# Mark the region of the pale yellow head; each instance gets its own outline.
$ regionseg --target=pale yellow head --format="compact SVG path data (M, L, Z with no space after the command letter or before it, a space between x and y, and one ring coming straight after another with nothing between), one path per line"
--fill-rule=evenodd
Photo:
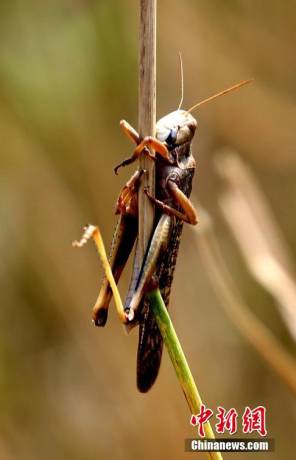
M179 145L192 140L197 126L197 122L195 118L187 111L179 109L170 113L163 117L157 122L156 127L156 138L162 142L166 142L168 146Z

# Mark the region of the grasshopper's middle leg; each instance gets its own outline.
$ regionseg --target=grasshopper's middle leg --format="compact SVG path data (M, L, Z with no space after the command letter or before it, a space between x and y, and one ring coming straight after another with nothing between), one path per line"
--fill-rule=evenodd
M167 187L170 193L176 204L182 208L183 212L178 211L178 210L155 198L149 193L146 188L145 193L152 202L159 208L168 215L176 217L183 221L192 225L196 225L198 222L198 216L197 212L189 198L185 195L183 191L172 181L168 181Z

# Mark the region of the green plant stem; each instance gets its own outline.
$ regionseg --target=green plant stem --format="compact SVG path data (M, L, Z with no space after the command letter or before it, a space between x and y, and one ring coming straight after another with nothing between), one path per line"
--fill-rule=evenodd
M151 304L158 326L163 338L176 373L189 407L191 414L197 414L200 410L202 403L202 401L191 372L177 335L174 328L163 300L159 289L157 289L152 291L148 294ZM215 437L209 421L204 424L206 438L215 439ZM222 456L220 452L208 452L209 458L216 460L222 460Z

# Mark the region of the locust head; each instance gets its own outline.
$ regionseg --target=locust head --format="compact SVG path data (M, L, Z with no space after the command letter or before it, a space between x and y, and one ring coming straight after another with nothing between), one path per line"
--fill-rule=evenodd
M197 126L197 122L195 118L187 111L178 109L161 118L156 125L156 136L159 141L165 142L169 148L183 144L191 141L194 135Z
M178 109L161 118L156 125L156 136L159 141L166 143L169 149L171 149L175 147L191 141L194 135L198 123L191 113L202 105L210 101L239 88L244 85L249 83L254 80L245 80L233 86L211 96L197 103L187 110L182 110L181 107L183 100L183 78L182 65L181 63L182 87L182 94L180 103Z

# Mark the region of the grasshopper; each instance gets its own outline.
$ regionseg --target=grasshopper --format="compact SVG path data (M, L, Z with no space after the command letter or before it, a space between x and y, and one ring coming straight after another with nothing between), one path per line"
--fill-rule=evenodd
M190 113L204 103L238 88L252 80L247 80L210 97L186 110L181 110L182 98L178 109L161 118L156 125L156 137L149 136L142 139L135 129L124 120L119 123L126 135L136 146L132 156L126 159L115 168L116 175L119 169L136 161L141 154L149 155L155 162L155 198L146 188L145 193L155 206L154 229L142 264L139 263L139 257L136 249L132 276L124 307L126 326L128 330L139 324L139 337L137 357L137 385L140 392L147 392L155 381L160 367L163 345L163 340L158 328L146 293L157 286L160 290L165 304L168 309L171 289L178 251L184 222L193 225L198 223L197 211L189 199L196 165L191 146L198 122ZM137 239L138 231L138 198L137 194L141 178L145 171L137 170L123 188L117 200L116 211L119 217L112 241L109 260L115 281L117 283ZM104 278L98 298L93 309L93 320L96 326L104 326L107 320L109 303L112 297L112 292L108 279ZM83 245L90 236L86 231L81 241ZM151 155L151 150L156 153Z

